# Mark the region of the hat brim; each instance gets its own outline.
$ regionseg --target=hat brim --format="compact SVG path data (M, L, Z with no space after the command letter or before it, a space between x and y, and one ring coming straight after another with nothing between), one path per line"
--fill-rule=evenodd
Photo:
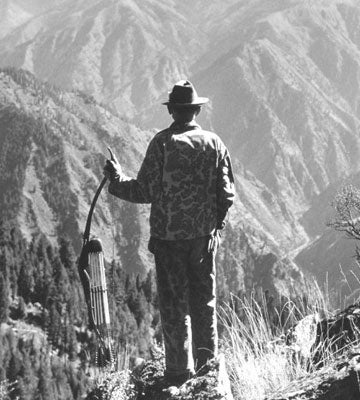
M196 100L190 103L176 103L169 101L164 102L161 104L166 105L172 105L180 107L182 106L184 107L197 105L201 105L206 104L209 100L208 98L204 97L197 97Z

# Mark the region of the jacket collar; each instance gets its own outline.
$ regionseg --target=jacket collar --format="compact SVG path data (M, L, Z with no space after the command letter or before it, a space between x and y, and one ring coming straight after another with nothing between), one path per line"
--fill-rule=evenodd
M170 129L172 130L181 131L185 131L197 129L201 129L200 125L199 125L194 121L189 121L191 122L184 123L178 122L174 122L170 125Z

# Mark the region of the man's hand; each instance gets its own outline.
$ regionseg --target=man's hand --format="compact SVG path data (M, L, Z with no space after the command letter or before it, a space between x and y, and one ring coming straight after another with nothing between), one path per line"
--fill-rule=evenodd
M210 237L208 245L208 252L216 252L219 246L220 246L221 236L221 230L217 229L215 231Z
M107 160L103 170L104 176L111 181L112 181L118 178L122 175L122 171L121 166L118 161L116 157L110 148L108 146L108 149L110 153L110 160Z

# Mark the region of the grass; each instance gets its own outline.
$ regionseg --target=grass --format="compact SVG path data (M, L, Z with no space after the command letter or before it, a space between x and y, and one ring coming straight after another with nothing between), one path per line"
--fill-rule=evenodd
M336 338L325 341L319 347L314 350L317 324L320 319L332 317L333 313L329 295L327 290L321 291L316 282L306 284L301 296L297 295L292 298L282 297L278 299L273 298L267 292L258 291L242 297L232 296L231 301L219 308L219 328L221 335L221 346L226 358L227 368L232 387L233 395L235 400L262 400L293 392L295 383L299 379L310 375L321 367L326 367L333 364L337 356L344 351L344 345L336 346ZM109 399L109 390L112 394L111 399L127 400L136 398L136 391L132 385L132 380L128 369L121 371L121 366L115 376L106 370L97 377L100 386L94 398ZM321 360L312 357L315 351L321 354ZM293 326L302 327L299 331ZM122 358L127 358L122 353Z
M282 392L291 386L292 382L311 373L317 367L311 359L310 350L315 341L316 335L316 323L320 317L329 316L330 312L328 297L323 294L318 285L313 283L306 288L307 295L300 299L288 299L282 298L276 301L263 292L253 293L247 297L240 298L233 295L231 302L221 307L220 312L220 325L223 330L223 335L222 343L227 363L227 367L230 378L235 399L260 400L273 395L277 392ZM287 340L286 331L303 319L304 332L294 341ZM322 349L326 363L331 363L335 355L330 350L331 346L326 344L327 348Z

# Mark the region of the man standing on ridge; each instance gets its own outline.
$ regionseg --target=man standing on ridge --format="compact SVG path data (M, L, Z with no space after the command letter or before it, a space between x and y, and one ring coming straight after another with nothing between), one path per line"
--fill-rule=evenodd
M110 179L109 192L120 199L136 203L151 203L149 249L155 257L159 303L165 347L166 364L165 377L170 385L180 385L189 378L212 358L217 356L217 337L215 279L215 255L218 247L220 232L224 228L226 215L233 202L235 193L233 177L229 152L221 140L215 133L202 130L195 120L207 98L198 96L190 81L182 80L175 84L165 104L174 121L168 128L156 134L149 144L146 154L136 179L129 178L123 173L120 165L115 157L107 161L104 170L104 175Z

